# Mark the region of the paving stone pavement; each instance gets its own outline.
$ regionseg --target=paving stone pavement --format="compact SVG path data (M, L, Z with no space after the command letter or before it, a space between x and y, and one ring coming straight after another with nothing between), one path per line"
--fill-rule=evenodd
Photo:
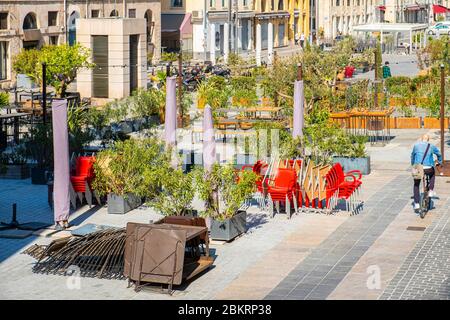
M406 174L400 174L373 195L364 203L364 212L344 222L319 246L315 249L276 287L267 295L264 299L292 299L296 300L307 299L326 299L335 289L357 262L383 232L392 221L410 201L410 176Z
M409 299L427 299L436 300L441 299L450 300L450 198L445 203L432 212L436 216L433 222L425 231L423 236L409 254L397 273L379 299L398 299L402 300Z

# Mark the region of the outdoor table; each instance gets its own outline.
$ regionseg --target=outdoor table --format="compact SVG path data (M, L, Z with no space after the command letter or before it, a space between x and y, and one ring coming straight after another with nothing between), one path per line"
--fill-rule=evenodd
M201 236L203 234L208 232L208 228L206 227L195 226L166 223L163 223L159 224L155 224L159 227L165 228L173 230L173 229L180 230L185 230L186 232L186 242L194 239ZM209 238L207 235L205 238L206 255L208 258L209 254Z
M126 239L124 257L124 275L131 281L135 282L135 290L137 291L148 283L161 283L169 285L168 291L172 292L172 285L178 285L185 281L190 279L211 266L214 260L209 254L209 242L207 234L208 228L204 226L199 226L165 223L142 224L138 223L128 222L126 229ZM195 255L191 257L187 256L186 246L192 248L201 243L201 237L206 234L204 241L206 248L205 255ZM200 241L195 242L196 238Z
M19 142L19 119L25 117L32 115L29 113L11 113L7 114L1 114L0 117L0 131L4 131L7 136L7 128L8 122L12 122L13 126L13 134L15 143L18 144ZM5 130L3 130L3 127L5 127Z

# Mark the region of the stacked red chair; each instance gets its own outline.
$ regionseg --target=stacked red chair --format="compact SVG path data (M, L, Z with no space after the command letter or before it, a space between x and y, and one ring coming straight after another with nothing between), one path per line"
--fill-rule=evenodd
M75 170L75 174L71 176L71 181L74 191L78 193L82 193L86 192L86 187L89 187L94 176L93 164L95 160L95 157L85 156L81 156L76 159Z
M288 212L288 217L290 217L290 208L292 204L297 211L298 203L301 203L301 199L298 197L301 196L300 190L297 179L298 177L295 169L289 168L278 168L275 175L274 179L267 179L267 192L273 202L285 203L286 209L287 214Z
M362 175L359 170L354 170L344 173L342 166L336 162L326 176L326 197L327 207L334 206L336 201L343 198L346 202L347 209L354 211L355 207L355 201L359 194L360 189L362 185L362 180L361 182Z
M262 183L264 176L262 172L263 170L268 168L268 164L263 161L259 160L252 166L253 165L245 165L242 167L242 171L247 170L245 169L250 169L259 176L259 178L256 183L257 189L259 192L263 193L263 188Z

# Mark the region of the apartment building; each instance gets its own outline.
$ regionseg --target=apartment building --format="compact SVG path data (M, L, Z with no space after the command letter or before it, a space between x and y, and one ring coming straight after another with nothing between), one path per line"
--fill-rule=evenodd
M339 35L347 35L352 34L352 27L356 25L378 22L383 22L385 18L384 15L385 9L383 0L319 0L315 2L318 7L316 11L319 29L319 37L327 39L333 39Z
M448 0L385 0L386 14L386 19L391 22L404 23L432 23L437 20L440 15L441 15L445 18L450 4Z
M5 89L15 85L15 77L11 65L12 58L23 48L38 48L44 45L53 45L65 43L73 44L76 40L76 21L80 18L112 17L146 18L147 23L147 31L148 51L154 54L157 59L160 55L160 45L161 7L160 0L131 0L123 1L81 0L56 0L52 1L42 0L9 0L0 2L0 86Z
M310 32L310 0L206 0L200 1L186 0L186 12L191 13L191 17L193 37L193 52L194 58L212 60L212 61L221 56L227 57L229 52L244 53L253 53L257 48L256 39L260 38L261 50L270 49L286 46L294 43L295 34L308 36Z

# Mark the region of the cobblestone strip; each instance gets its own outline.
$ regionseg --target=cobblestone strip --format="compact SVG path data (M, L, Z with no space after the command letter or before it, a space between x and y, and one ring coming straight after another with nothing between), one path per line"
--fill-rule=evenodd
M393 220L410 201L410 176L406 174L400 174L388 183L380 190L371 196L365 203L363 213L348 219L305 259L276 287L267 295L264 299L291 299L295 300L308 299L326 299L330 294L344 278L352 268Z
M379 299L450 299L450 210L450 200L447 200L445 204L434 212L437 216L429 228L426 229L423 238L416 245L410 253L386 289Z

